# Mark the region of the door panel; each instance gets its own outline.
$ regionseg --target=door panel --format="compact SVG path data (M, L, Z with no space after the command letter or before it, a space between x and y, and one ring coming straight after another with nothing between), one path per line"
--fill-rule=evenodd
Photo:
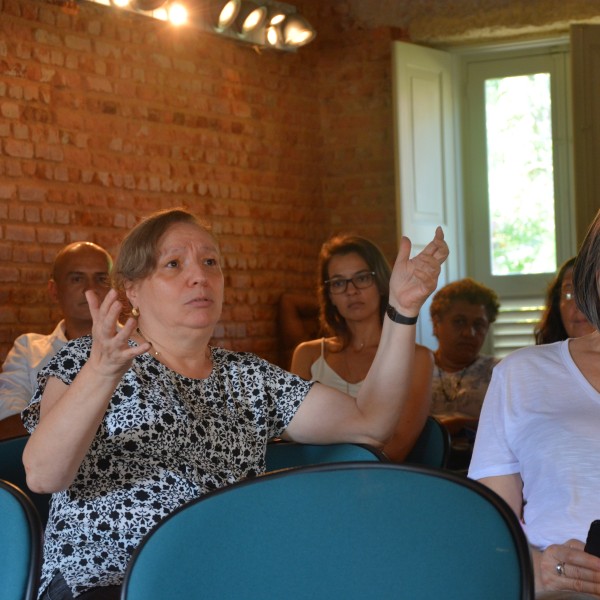
M430 241L437 225L443 226L451 253L443 268L438 287L460 277L461 252L458 219L460 204L457 188L457 145L453 89L456 58L447 53L402 42L394 42L393 57L394 91L395 89L397 205L398 234L407 236L413 241L413 252L418 252ZM438 345L432 333L428 302L422 309L416 339L434 350Z

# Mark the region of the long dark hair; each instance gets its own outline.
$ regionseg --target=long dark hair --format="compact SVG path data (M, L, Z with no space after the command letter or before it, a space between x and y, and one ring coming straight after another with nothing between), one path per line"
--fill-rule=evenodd
M560 305L562 284L566 273L574 266L577 257L572 257L562 264L557 274L550 283L547 289L546 296L545 310L539 323L534 331L536 345L546 344L564 340L568 338L568 334L564 326L560 312Z
M596 329L600 329L600 297L599 292L600 258L600 209L589 228L575 262L573 273L573 284L576 304L578 308Z

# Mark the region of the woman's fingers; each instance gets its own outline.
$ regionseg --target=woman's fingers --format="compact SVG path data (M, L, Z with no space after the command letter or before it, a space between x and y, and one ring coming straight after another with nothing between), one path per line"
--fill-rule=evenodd
M594 594L600 594L600 559L584 551L584 544L578 540L570 540L564 544L549 546L542 554L542 578L545 589L558 590L570 590Z
M443 228L438 227L432 240L424 249L413 258L409 258L412 244L408 238L402 236L398 255L394 268L390 285L392 296L401 312L405 310L404 314L410 314L406 311L414 312L419 310L426 299L436 288L441 270L441 266L449 254L449 250L444 238Z

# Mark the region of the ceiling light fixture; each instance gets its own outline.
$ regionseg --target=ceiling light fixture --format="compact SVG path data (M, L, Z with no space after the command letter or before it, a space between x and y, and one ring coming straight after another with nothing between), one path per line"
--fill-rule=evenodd
M316 32L304 17L294 14L286 17L282 25L283 33L283 40L285 44L294 47L300 47L312 41L316 35Z
M273 0L229 0L221 7L219 21L214 30L218 34L238 39L255 46L271 48L280 50L293 51L313 40L316 35L316 31L304 17L298 14L295 6L286 3Z
M166 0L133 0L131 3L132 8L142 11L152 11L156 10L166 3Z
M271 26L281 25L286 17L286 13L280 8L273 6L269 6L268 9L268 18L267 16L268 24Z
M188 10L184 5L179 2L171 2L168 8L168 18L171 24L176 26L180 26L188 22Z
M241 6L241 0L228 0L219 12L217 23L215 29L219 32L227 30L235 21L240 10Z
M87 0L92 2L138 13L177 25L188 24L201 30L211 32L257 48L269 48L285 51L295 51L315 38L316 32L307 20L297 12L296 6L274 0L201 0L194 0L195 4L190 0Z
M254 2L244 1L236 18L236 25L241 34L244 35L257 30L264 25L267 15L267 8L264 6L260 6Z

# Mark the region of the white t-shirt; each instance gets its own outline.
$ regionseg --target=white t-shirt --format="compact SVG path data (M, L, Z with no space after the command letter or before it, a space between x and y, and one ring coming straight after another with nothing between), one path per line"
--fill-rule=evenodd
M473 479L519 473L523 481L524 528L530 544L542 550L554 543L562 543L572 538L585 541L590 522L600 518L600 395L588 382L572 360L567 341L521 349L506 357L495 367L482 410L469 475Z

